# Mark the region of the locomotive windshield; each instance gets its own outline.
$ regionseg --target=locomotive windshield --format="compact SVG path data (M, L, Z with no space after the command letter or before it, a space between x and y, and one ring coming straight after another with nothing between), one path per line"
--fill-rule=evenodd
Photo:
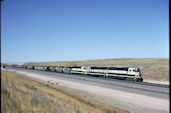
M140 72L139 68L138 67L137 72Z

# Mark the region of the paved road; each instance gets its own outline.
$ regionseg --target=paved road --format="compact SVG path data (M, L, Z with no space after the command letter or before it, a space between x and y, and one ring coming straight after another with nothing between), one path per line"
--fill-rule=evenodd
M10 70L15 70L21 74L30 74L31 77L36 77L40 79L63 84L66 86L82 90L86 90L97 95L101 95L106 97L110 97L112 101L112 99L125 105L124 107L128 107L125 109L129 109L132 112L137 112L135 111L142 112L151 112L153 111L157 113L165 113L169 112L169 85L156 84L143 82L144 83L139 83L131 81L118 80L114 79L102 78L89 76L73 74L58 73L56 72L40 71L32 70L16 68L6 68ZM119 101L116 100L118 99Z

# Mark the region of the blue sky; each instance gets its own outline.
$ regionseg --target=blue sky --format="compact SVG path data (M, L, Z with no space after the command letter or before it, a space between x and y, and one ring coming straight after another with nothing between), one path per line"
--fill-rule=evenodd
M1 54L2 62L8 62L53 61L65 61L80 60L97 59L120 58L169 58L169 0L4 0L1 4Z

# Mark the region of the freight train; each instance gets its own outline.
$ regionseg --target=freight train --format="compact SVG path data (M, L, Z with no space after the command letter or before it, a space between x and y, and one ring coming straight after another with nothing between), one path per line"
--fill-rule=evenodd
M26 65L28 66L24 65L20 65L22 66L16 66L14 67L21 68L36 70L45 71L50 71L62 73L76 74L85 75L98 76L112 78L122 79L132 81L139 82L143 82L143 78L142 76L139 68L125 67L102 67L86 66L69 67L61 66L38 66Z

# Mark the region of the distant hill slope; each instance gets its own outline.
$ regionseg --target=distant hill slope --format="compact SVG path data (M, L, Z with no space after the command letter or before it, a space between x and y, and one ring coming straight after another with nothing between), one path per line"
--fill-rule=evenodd
M144 78L144 79L149 80L167 81L169 81L169 59L167 58L122 58L118 59L108 59L96 60L92 60L74 61L65 61L47 62L36 62L24 63L28 65L33 65L50 66L80 66L84 65L91 66L109 66L126 67L136 67L140 68L141 71Z

